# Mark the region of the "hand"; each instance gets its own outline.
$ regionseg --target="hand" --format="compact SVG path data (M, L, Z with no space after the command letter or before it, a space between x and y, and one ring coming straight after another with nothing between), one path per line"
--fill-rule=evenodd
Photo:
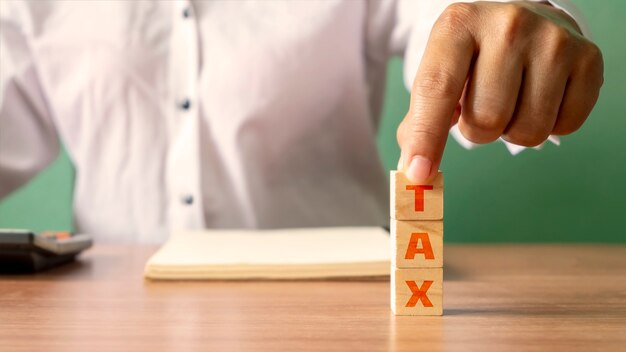
M501 137L510 142L528 147L542 144L550 134L567 135L579 129L593 108L603 82L603 59L598 47L583 37L575 22L565 13L546 4L525 2L503 3L478 2L453 4L446 9L434 25L422 60L412 87L410 109L398 129L397 138L402 151L398 169L406 171L408 177L415 182L425 182L438 170L450 127L458 122L461 133L473 143L488 143Z

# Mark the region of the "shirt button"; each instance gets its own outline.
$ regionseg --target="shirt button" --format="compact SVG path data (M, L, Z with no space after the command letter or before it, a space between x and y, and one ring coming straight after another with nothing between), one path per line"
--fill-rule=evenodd
M185 18L189 18L191 16L190 9L187 7L186 6L183 10L182 15Z
M189 99L185 99L180 102L180 108L184 110L189 110L191 106L191 101Z
M182 197L182 203L186 205L190 205L193 204L194 200L194 197L191 195L186 195Z

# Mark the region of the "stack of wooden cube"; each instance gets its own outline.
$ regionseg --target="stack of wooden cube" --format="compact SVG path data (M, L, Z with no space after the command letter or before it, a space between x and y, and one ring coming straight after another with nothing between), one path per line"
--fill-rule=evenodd
M409 181L403 173L398 171L392 171L390 179L391 187L391 236L392 240L391 297L391 307L395 315L442 315L443 291L443 176L440 171L429 184L415 184Z

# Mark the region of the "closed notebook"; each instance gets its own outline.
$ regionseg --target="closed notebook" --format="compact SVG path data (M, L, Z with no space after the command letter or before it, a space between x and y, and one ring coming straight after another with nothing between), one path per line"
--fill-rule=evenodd
M172 280L189 279L306 279L389 276L390 264L390 244L389 235L384 229L375 227L339 227L333 228L291 229L273 230L214 230L175 233L148 261L145 268L145 277L152 279L168 279Z

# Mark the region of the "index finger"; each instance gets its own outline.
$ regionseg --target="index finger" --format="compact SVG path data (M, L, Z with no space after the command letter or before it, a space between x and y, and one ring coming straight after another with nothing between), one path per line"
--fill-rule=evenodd
M432 31L412 87L410 109L401 126L398 137L402 153L403 168L410 179L416 182L427 181L438 169L445 146L452 118L463 91L476 46L473 35L460 20L455 11L446 11L438 20Z

